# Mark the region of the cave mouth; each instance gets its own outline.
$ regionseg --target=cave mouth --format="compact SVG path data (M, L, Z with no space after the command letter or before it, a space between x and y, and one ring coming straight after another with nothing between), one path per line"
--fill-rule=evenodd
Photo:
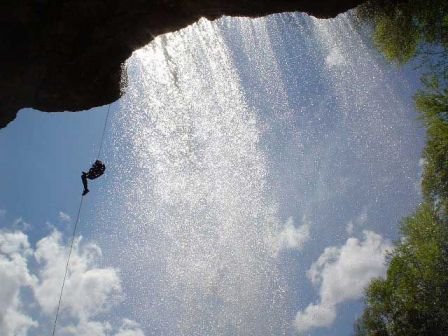
M369 41L367 31L358 27L349 13L335 19L321 20L295 12L254 19L226 17L212 22L204 19L178 32L161 35L132 54L122 68L127 83L117 102L88 113L42 113L28 108L9 128L0 133L0 148L5 148L0 169L4 181L0 207L16 212L32 224L32 242L42 238L43 222L59 212L60 228L69 227L82 193L81 174L98 155L108 166L101 180L91 181L78 232L102 251L101 265L118 271L126 301L110 299L109 311L90 310L78 320L119 331L122 318L149 334L178 335L285 335L294 328L301 331L331 324L338 335L351 332L350 319L360 315L351 298L360 298L367 279L384 271L382 252L397 229L392 224L418 204L419 160L424 134L410 105L411 89L406 83L405 70L386 65ZM84 327L68 309L61 312L60 326ZM330 319L312 324L314 311L329 312ZM68 274L68 284L87 284L72 270ZM22 307L27 314L37 313L39 301ZM100 296L92 295L89 307L102 307ZM45 329L47 316L39 313L37 328ZM330 295L323 296L326 280L333 278ZM69 290L77 307L83 295ZM324 281L312 282L308 275L313 272ZM95 277L104 278L101 272L85 271ZM366 273L351 265L361 265ZM85 286L89 294L94 286ZM318 266L323 259L327 266Z
M0 57L0 127L4 127L14 119L18 110L25 107L30 107L46 112L69 111L79 111L110 103L118 99L121 95L120 84L122 65L134 51L150 42L158 35L179 30L195 22L202 17L213 20L225 15L257 17L280 12L299 11L321 18L333 17L359 4L360 0L336 1L332 0L308 1L277 0L249 1L228 0L224 2L218 0L172 1L148 0L126 0L114 1L113 5L106 1L91 1L87 2L38 0L5 1L0 5L3 25L0 31L1 48Z

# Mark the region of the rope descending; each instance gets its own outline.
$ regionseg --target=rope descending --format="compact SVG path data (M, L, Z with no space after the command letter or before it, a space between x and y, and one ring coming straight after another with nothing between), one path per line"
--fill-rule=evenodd
M59 312L62 299L63 291L65 286L66 278L68 273L69 263L71 256L73 248L77 228L79 221L81 211L84 197L81 196L81 198L75 223L72 236L71 241L69 252L65 269L65 272L61 288L56 314L54 322L52 336L54 336L56 328Z
M65 273L63 279L60 293L57 308L52 332L52 336L56 335L55 334L57 324L60 308L62 301L63 293L68 272L69 268L69 264L72 252L78 226L84 198L82 195L80 200L77 214L76 219L73 230L69 251L65 268ZM100 144L96 159L98 160L102 152L103 145L109 117L110 112L111 104L109 104L102 133Z

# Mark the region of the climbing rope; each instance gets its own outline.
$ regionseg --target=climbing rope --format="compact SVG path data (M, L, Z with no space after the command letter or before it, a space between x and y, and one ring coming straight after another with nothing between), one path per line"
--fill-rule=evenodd
M69 251L65 268L65 273L63 279L59 297L55 318L53 326L52 336L56 335L55 334L58 319L60 308L62 301L63 293L68 272L69 268L69 264L71 257L72 252L78 226L83 203L84 196L81 196L80 200L77 214L76 219L73 230ZM101 154L106 131L110 112L111 104L109 104L105 120L101 138L100 145L97 155L97 161Z
M103 146L105 134L106 132L108 122L110 111L111 105L113 104L109 104L105 120L104 127L102 133L102 137L100 143L100 145L97 156L97 160L98 160L101 154Z
M54 336L55 334L56 327L59 313L60 307L62 300L63 292L65 285L67 274L68 274L69 264L73 248L75 238L78 225L84 197L82 195L81 198L75 223L72 236L71 241L69 252L65 269L65 272L61 288L58 304L55 318L54 322L52 335Z

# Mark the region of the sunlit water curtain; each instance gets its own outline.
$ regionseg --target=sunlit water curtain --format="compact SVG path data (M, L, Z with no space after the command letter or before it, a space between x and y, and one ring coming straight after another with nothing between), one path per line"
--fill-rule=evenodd
M178 33L158 38L148 46L136 52L127 63L128 82L123 103L123 141L131 172L124 175L130 177L125 193L126 210L122 215L131 240L125 256L142 268L138 271L141 306L146 319L158 318L153 324L165 334L180 335L249 335L276 334L280 330L285 330L284 289L277 269L273 236L276 230L275 205L267 192L265 156L260 147L260 133L256 112L247 107L238 76L218 27L206 20ZM126 213L132 213L135 218L128 222Z
M411 129L392 87L383 88L389 79L346 15L331 21L319 21L300 14L284 14L256 20L225 18L214 23L204 20L181 31L156 38L152 43L136 52L126 63L125 90L120 109L113 121L114 142L108 155L116 161L113 187L107 198L103 219L102 237L122 272L128 307L150 335L284 335L292 333L292 321L301 303L289 286L288 273L278 236L288 216L307 217L313 222L317 238L345 237L345 227L331 226L328 218L344 221L342 204L335 204L348 195L356 202L363 202L365 197L378 197L396 182L406 186L408 195L413 187L392 175L397 163L404 178L413 173L409 159L402 156L402 138L393 128ZM358 171L357 179L381 181L361 185L350 178L351 171ZM300 269L304 272L312 260L308 260ZM382 160L387 157L397 157L398 161Z

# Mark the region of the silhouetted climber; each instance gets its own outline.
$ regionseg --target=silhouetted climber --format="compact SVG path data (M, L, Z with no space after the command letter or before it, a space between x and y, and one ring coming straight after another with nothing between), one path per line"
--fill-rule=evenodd
M88 173L84 172L82 172L82 177L81 175L83 186L84 186L84 190L82 194L83 196L87 194L89 192L87 180L88 179L92 180L97 178L103 174L105 170L105 165L100 160L96 160L95 162L90 169Z

